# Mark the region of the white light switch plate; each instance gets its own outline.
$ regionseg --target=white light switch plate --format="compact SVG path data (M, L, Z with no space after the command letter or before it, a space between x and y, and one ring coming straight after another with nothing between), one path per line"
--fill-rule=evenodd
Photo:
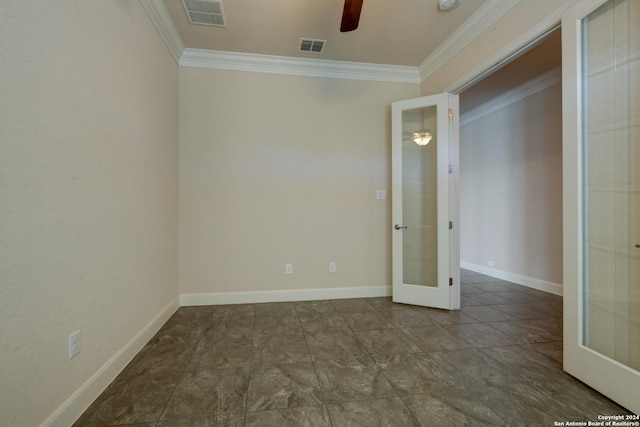
M68 344L68 349L69 353L68 358L71 359L80 353L81 347L81 339L80 330L78 330L73 333L69 335Z

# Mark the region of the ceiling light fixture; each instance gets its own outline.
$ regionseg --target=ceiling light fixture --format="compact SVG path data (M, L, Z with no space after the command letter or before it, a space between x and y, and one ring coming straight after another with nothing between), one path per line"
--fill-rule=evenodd
M433 138L433 134L430 129L425 129L425 113L427 110L425 109L420 113L421 117L421 129L413 132L411 136L411 140L419 146L426 146Z
M439 9L443 11L447 11L451 9L455 6L456 6L457 0L439 0Z
M431 133L429 131L425 130L421 130L420 132L416 132L412 134L412 140L419 146L424 146L428 144L432 139L433 137Z

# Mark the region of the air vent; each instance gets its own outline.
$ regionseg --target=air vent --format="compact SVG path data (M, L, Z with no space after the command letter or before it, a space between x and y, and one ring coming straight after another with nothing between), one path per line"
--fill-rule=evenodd
M222 2L221 0L182 0L183 5L190 22L193 24L198 24L224 27L226 26L223 9Z
M314 53L322 53L326 42L326 40L322 40L310 39L301 38L300 43L299 52Z

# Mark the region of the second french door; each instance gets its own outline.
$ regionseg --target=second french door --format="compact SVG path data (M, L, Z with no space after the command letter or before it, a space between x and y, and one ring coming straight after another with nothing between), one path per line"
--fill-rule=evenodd
M635 413L640 413L640 4L638 0L580 0L563 16L563 75L564 277L564 369L571 374Z

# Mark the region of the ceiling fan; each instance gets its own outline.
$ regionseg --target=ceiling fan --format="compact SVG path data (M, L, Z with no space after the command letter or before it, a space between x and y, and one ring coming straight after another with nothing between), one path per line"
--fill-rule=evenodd
M340 32L347 32L352 31L358 28L359 21L363 2L363 0L345 0L340 30ZM458 0L439 0L439 8L444 11L452 9L456 4Z
M363 0L345 0L340 30L340 32L348 32L357 29L361 12Z

